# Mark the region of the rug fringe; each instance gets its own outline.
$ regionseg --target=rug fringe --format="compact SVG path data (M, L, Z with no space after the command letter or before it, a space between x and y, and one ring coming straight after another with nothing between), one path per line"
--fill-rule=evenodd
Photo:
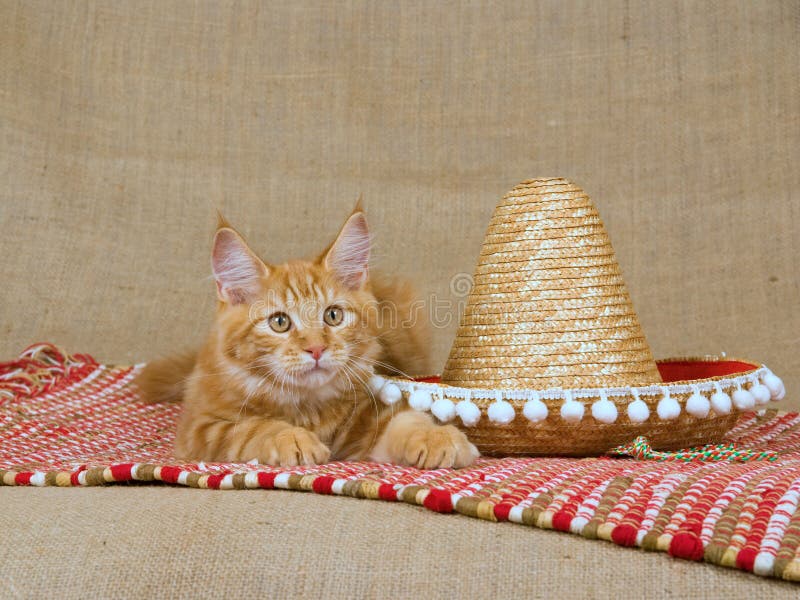
M48 391L60 381L69 377L73 367L98 366L97 362L89 355L81 354L70 355L56 345L47 343L33 344L25 349L16 360L0 364L0 405L6 399L11 399L15 397L30 397Z

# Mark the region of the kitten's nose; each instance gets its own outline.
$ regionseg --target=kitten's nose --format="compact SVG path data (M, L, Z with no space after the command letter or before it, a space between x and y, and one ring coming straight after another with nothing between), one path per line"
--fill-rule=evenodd
M310 354L315 361L319 361L319 360L326 349L325 345L316 345L305 349L306 352Z

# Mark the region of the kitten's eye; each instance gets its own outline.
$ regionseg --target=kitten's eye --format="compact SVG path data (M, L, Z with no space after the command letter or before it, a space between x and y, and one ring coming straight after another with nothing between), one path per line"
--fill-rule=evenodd
M341 324L343 320L344 316L344 311L340 307L336 306L331 306L326 309L324 316L324 321L330 326L337 326Z
M282 313L276 313L270 316L268 320L270 328L277 333L286 333L291 327L291 320L287 314L280 312Z

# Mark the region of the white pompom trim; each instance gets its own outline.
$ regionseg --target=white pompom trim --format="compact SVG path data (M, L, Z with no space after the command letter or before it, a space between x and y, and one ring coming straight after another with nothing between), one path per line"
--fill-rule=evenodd
M772 396L770 390L764 384L760 383L755 383L749 390L754 397L756 406L762 406L769 403Z
M388 405L393 405L402 399L402 390L395 384L390 382L384 384L379 393L380 398L382 402Z
M368 381L368 389L388 405L398 401L406 394L410 406L419 411L430 410L440 421L448 422L458 415L466 426L476 425L481 419L481 409L471 399L493 400L486 413L494 423L508 423L517 416L514 402L525 401L521 410L526 419L535 424L548 418L549 411L547 402L562 400L559 414L565 421L576 423L582 421L589 401L593 418L600 422L613 424L619 417L619 410L613 398L634 396L625 409L631 423L643 423L651 417L650 410L640 396L660 397L655 411L662 420L670 420L678 417L682 409L697 418L704 418L712 414L729 414L734 406L739 410L751 410L764 404L767 389L772 400L779 400L786 394L783 382L764 365L759 369L747 374L729 378L693 383L662 384L635 388L592 388L565 390L560 388L544 390L492 390L441 386L434 383L416 382L385 378L375 374ZM683 408L672 395L690 395Z
M709 413L711 408L711 404L708 399L699 392L699 389L695 389L691 396L686 400L686 412L696 418L705 418Z
M422 389L413 390L409 395L408 402L410 407L415 410L424 412L430 410L433 403L433 401L431 393Z
M512 404L502 399L502 395L498 393L496 401L494 402L488 407L487 414L490 420L495 423L502 424L510 424L515 418L515 411Z
M378 396L382 388L386 382L384 378L378 375L372 375L368 381L368 386L369 390L374 396Z
M598 421L605 424L610 424L615 422L618 416L618 411L616 405L607 398L605 391L601 391L599 400L591 405L591 410L592 416Z
M680 404L673 398L672 398L668 389L664 389L664 395L657 405L657 415L663 420L673 420L679 417L681 412Z
M640 399L639 394L637 389L633 389L632 393L634 397L634 401L628 404L627 409L627 413L629 420L633 423L642 423L648 420L650 415L650 410L646 403Z
M583 418L585 410L584 404L573 399L573 393L569 390L564 390L565 401L560 410L561 417L566 421L572 423L579 423Z
M435 401L434 401L431 407L431 413L438 419L443 422L448 422L454 419L456 415L456 411L455 404L450 400L442 396Z
M755 398L750 392L740 387L732 393L732 399L734 406L739 410L745 411L746 410L752 410L755 406Z
M719 384L715 384L715 392L711 398L711 406L715 413L721 415L729 414L732 409L732 401L729 395L723 391Z
M481 412L479 407L470 400L461 400L455 406L456 413L460 418L462 422L465 426L474 426L481 420Z
M764 375L762 380L764 384L769 390L771 395L771 399L775 401L781 401L785 396L785 387L781 379L768 369Z
M532 393L530 399L525 404L523 408L523 414L530 422L537 423L546 419L548 415L548 408L541 400L537 392Z

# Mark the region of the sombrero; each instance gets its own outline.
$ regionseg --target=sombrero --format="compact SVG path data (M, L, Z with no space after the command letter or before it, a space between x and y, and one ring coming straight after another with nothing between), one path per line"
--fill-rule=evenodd
M407 402L412 409L431 412L440 422L457 424L484 454L596 455L645 435L652 447L667 450L717 443L737 422L740 411L759 410L770 401L784 398L784 383L765 366L753 361L716 356L655 361L633 307L605 227L589 196L579 187L562 178L525 180L504 196L495 209L485 237L457 334L441 377L415 380L374 375L369 386L385 403Z

